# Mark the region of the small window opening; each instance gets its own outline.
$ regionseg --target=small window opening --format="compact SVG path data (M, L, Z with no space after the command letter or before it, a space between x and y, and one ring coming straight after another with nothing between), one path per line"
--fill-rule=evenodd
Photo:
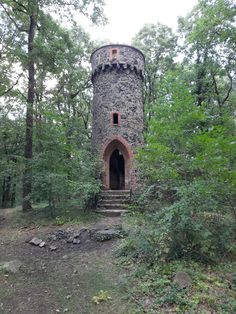
M117 59L118 54L118 50L116 49L112 49L111 54L112 59Z
M118 113L113 113L113 123L114 125L118 125Z

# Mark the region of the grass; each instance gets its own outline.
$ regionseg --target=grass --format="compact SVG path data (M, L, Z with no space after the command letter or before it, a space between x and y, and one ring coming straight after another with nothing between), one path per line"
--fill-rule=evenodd
M204 264L200 258L194 260L190 258L173 260L163 258L157 245L159 233L155 233L155 225L147 224L144 220L141 214L132 214L125 218L125 227L129 232L130 236L124 239L117 252L121 264L129 269L130 273L126 279L126 292L130 300L136 303L137 313L146 313L151 314L162 313L174 313L205 314L209 313L216 314L232 314L236 313L236 264L235 257L229 256L229 254L214 260L204 260ZM186 272L190 277L192 281L191 287L183 289L176 285L173 280L175 275L179 271ZM229 279L230 275L233 278Z
M95 222L99 219L98 215L90 210L85 211L78 207L69 203L63 205L59 208L55 209L51 209L43 203L35 204L32 211L26 213L22 212L21 207L16 207L12 210L10 223L12 227L26 227L34 225L42 226L46 226L50 224L61 225L68 223L74 224L79 225L77 224L91 223Z
M184 260L150 266L145 265L131 265L133 270L128 279L127 292L131 300L135 301L137 307L141 313L171 313L185 313L214 313L225 314L236 313L236 285L230 283L227 277L227 273L236 273L236 262L226 262L216 265L206 265L191 261L182 261ZM173 282L174 274L179 271L184 271L188 273L192 280L192 286L186 289L182 289Z

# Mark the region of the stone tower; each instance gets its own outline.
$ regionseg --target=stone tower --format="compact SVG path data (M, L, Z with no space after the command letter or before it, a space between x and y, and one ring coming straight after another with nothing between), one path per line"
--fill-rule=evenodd
M143 106L142 83L144 72L144 57L141 51L131 46L130 45L107 45L99 48L93 52L91 56L92 72L92 79L94 91L93 106L92 143L95 152L99 155L103 165L102 176L103 185L105 190L135 190L136 186L136 171L134 163L134 157L135 149L143 145Z

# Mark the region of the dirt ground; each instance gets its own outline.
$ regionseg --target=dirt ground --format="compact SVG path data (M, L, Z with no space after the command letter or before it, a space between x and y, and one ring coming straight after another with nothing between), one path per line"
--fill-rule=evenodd
M120 218L102 218L99 222L94 225L84 226L73 225L37 227L17 228L10 227L9 221L11 216L11 210L1 211L0 222L0 263L17 259L24 264L16 274L0 272L0 313L23 314L39 314L56 313L85 314L100 313L107 314L134 313L132 306L126 299L125 290L122 290L122 283L125 279L126 271L116 264L114 254L116 248L120 240L115 239L102 242L98 242L85 235L80 244L66 243L66 240L49 240L48 237L59 230L65 231L71 228L78 230L84 227L89 228L101 228L120 224ZM112 299L97 305L92 301L92 297L99 294L101 290L107 291L109 295ZM28 240L34 237L41 238L47 242L46 247L41 248L29 244ZM48 246L51 244L57 247L56 251L51 251Z

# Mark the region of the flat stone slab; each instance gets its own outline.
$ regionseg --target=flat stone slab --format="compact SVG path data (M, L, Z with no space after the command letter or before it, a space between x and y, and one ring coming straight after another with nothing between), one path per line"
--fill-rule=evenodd
M41 248L46 246L46 242L42 241L39 245L40 249Z
M56 251L57 249L57 247L53 245L49 246L49 249L52 251Z
M77 238L74 238L73 240L73 244L80 244L81 241Z
M107 229L103 230L99 230L94 232L92 236L92 238L98 241L104 241L119 237L120 237L120 232L119 230L111 229Z
M1 270L2 268L5 272L12 273L17 273L19 270L23 265L23 263L19 260L14 260L7 262L3 263L0 267Z
M33 245L38 246L43 242L43 240L36 237L33 238L28 242Z

